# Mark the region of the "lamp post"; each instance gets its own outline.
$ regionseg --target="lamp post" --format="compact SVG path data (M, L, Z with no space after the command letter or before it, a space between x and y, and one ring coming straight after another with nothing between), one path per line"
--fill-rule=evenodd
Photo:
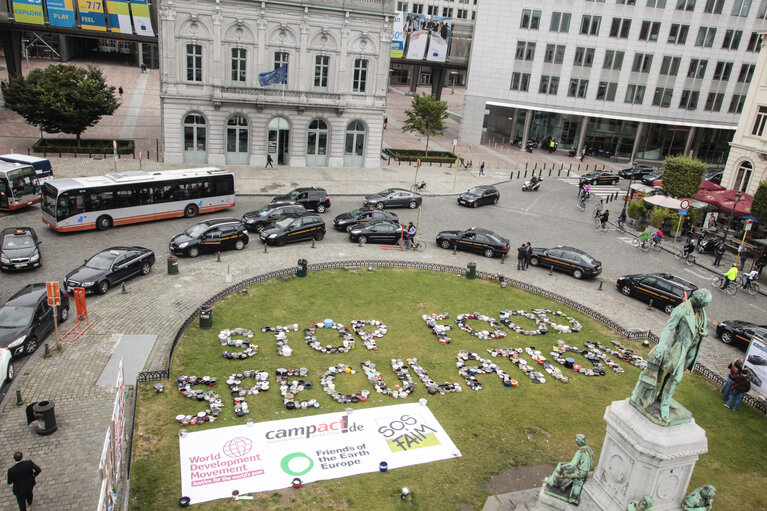
M729 233L730 228L732 220L734 216L734 212L737 207L738 203L741 199L743 195L741 191L737 191L735 196L736 198L735 203L731 212L726 228L724 236L723 241L726 245L726 239Z
M629 181L629 185L625 196L624 197L624 202L621 215L624 216L626 213L628 200L631 193L631 188L633 181L634 176L636 169L636 161L631 162L632 167L632 171L630 175Z

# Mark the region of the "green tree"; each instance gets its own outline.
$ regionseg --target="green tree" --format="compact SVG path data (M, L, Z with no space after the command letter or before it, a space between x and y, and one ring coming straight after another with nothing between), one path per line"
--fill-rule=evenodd
M751 214L760 222L767 225L767 180L760 183L754 197L751 209Z
M405 132L416 132L426 137L426 143L425 156L428 156L429 140L431 136L443 134L446 128L444 121L448 116L447 111L447 103L443 101L438 101L432 96L425 93L414 95L412 102L411 108L405 111L406 119L401 130Z
M706 169L706 164L695 158L679 155L666 158L663 165L664 171L662 179L664 191L673 197L680 198L691 197L699 190L703 175Z
M30 72L28 77L12 76L7 83L0 84L5 105L23 117L31 124L39 125L40 129L52 133L66 133L76 135L79 147L81 134L89 127L98 123L102 116L112 114L119 106L115 93L115 87L107 85L103 74L100 68L90 65L86 69L67 65L52 65L42 69L36 69Z

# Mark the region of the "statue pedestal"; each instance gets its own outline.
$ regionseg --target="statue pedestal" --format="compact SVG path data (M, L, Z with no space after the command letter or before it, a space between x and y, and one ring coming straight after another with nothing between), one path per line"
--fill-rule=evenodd
M704 430L692 419L688 422L664 427L653 423L626 400L614 402L607 408L604 417L607 424L605 439L593 477L587 480L582 491L579 511L625 510L629 501L648 495L654 499L653 511L678 511L685 496L690 479L699 456L707 452L707 439Z

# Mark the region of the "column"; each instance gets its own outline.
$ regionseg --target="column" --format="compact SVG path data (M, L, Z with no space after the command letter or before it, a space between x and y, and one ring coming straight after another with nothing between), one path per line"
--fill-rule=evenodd
M635 162L638 151L640 140L643 136L645 125L644 121L638 124L630 158L629 162Z
M525 147L528 139L533 116L533 110L528 109L526 112L525 121L523 132L522 141L520 145L520 151L525 151Z
M436 100L441 100L441 96L443 88L443 84L445 75L445 69L432 67L432 94Z
M510 135L510 139L512 140L516 137L516 133L518 116L519 109L514 107L512 117L511 123L512 121L512 126Z
M685 144L684 154L690 156L691 156L691 149L697 129L696 127L690 127Z
M579 135L578 140L576 155L580 156L582 152L584 147L584 143L587 131L588 123L590 118L588 116L584 116L582 119L581 127Z
M420 75L421 65L414 65L411 67L410 86L410 91L409 91L411 95L416 94L418 85L420 79Z
M7 70L10 76L22 76L22 68L21 63L22 55L21 32L14 30L5 29L0 31L0 43L4 51Z

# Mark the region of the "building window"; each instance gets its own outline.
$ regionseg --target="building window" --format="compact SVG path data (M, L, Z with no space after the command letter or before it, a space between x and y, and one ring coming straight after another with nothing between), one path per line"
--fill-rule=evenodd
M696 4L696 0L677 0L676 6L676 10L689 11L694 11L695 6Z
M750 162L746 161L739 166L734 186L733 187L734 190L739 190L745 193L748 187L751 177L753 169L753 166Z
M571 14L569 13L552 12L552 16L550 26L550 31L557 32L568 32L571 18Z
M431 5L427 6L427 11L428 15L438 15L439 11L438 6L434 6Z
M594 59L595 52L595 48L589 48L577 47L575 53L574 62L574 66L592 67Z
M690 25L672 24L671 27L668 38L669 43L684 45L686 42L689 31Z
M733 95L728 111L730 113L741 113L742 111L745 100L745 95L739 95L735 94L737 95Z
M315 58L315 64L314 87L317 90L326 91L328 86L329 63L330 56L318 55Z
M651 8L657 8L662 9L666 7L666 0L648 0L647 2L647 6Z
M690 64L688 71L687 78L696 78L701 79L704 77L707 66L707 60L695 59L691 59Z
M364 156L366 129L364 125L361 121L356 120L349 123L346 128L345 146L344 151L345 156Z
M725 0L707 0L705 6L704 11L705 13L720 14L722 13Z
M670 106L673 94L673 88L664 88L658 87L655 91L652 104L655 106L659 106L665 108L671 107Z
M582 18L580 30L580 34L589 35L598 35L601 22L601 16L583 15Z
M419 14L423 14L423 12L424 4L414 3L412 8L412 12L415 13Z
M610 32L609 37L628 38L630 30L631 24L632 19L613 18L612 20Z
M657 41L660 29L660 22L643 21L640 31L639 39L642 40L653 41Z
M512 75L510 90L514 90L519 91L526 92L529 90L530 74L526 73L514 72Z
M476 19L476 11L472 11L472 14L471 19L474 20Z
M701 47L712 47L716 33L716 28L710 27L701 27L700 26L695 45Z
M730 79L731 71L732 73L733 63L731 62L725 62L719 61L716 65L713 80L722 80L726 81Z
M537 10L523 9L522 14L521 23L520 28L532 29L536 30L539 29L540 22L541 16L541 11Z
M187 80L191 81L202 82L202 46L197 44L186 44Z
M606 50L603 65L603 69L621 70L624 57L624 51Z
M551 95L556 95L558 91L559 77L555 76L542 75L539 87L539 93Z
M679 105L679 108L683 109L692 110L696 110L699 96L699 91L683 90L682 93Z
M199 114L188 114L184 120L184 151L206 151L206 122L204 117Z
M397 1L397 11L401 11L406 12L408 11L408 3L406 2Z
M247 50L243 48L231 48L231 80L233 84L244 84L246 81L246 72Z
M355 59L354 63L353 80L353 85L352 92L359 93L364 93L366 89L366 78L368 66L368 59Z
M464 9L457 9L457 19L468 19L468 10Z
M530 42L518 41L517 45L516 54L516 60L533 61L536 47L536 43Z
M743 31L739 30L728 29L726 30L722 45L722 49L736 50L738 49L742 36Z
M759 52L761 45L761 36L756 32L752 32L749 41L747 48L747 51L752 52Z
M442 14L443 17L453 17L453 8L451 8L443 7Z
M588 86L588 80L580 79L574 79L574 78L570 80L570 84L568 90L568 97L586 98Z
M561 64L563 63L566 47L563 45L559 45L547 44L546 51L544 57L544 62L548 63Z
M704 108L705 111L719 112L723 103L724 93L715 93L711 92L713 93L709 93Z
M757 12L757 19L767 19L767 0L761 0L759 8Z
M747 17L750 9L751 4L751 0L735 0L733 6L731 13L732 16Z
M680 65L681 59L680 57L664 56L661 67L660 72L661 75L676 76Z
M742 64L737 81L741 83L750 83L754 73L755 65L753 64Z
M654 55L648 54L636 53L634 59L632 67L632 72L650 73L653 56Z
M278 69L282 66L285 66L285 80L282 85L284 86L288 83L289 59L289 53L285 52L281 52L277 51L279 52L274 52L274 69Z
M614 101L616 93L617 87L617 82L599 82L599 84L596 96L596 100L610 101Z
M637 104L642 104L645 91L645 86L640 85L628 84L627 90L624 102L628 103Z
M620 5L632 5L630 6L636 5L636 1L634 0L616 0L616 3Z

